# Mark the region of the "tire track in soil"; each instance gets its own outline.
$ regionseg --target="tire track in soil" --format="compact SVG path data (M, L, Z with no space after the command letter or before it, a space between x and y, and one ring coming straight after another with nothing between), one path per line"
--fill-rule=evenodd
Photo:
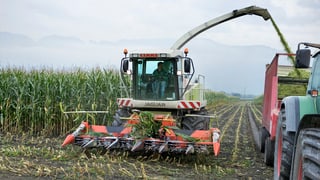
M230 175L224 175L223 178L238 179L272 179L273 168L266 166L263 161L263 156L257 150L255 146L253 134L251 128L249 121L248 110L249 107L247 102L239 102L232 108L221 115L221 121L225 122L220 130L224 132L223 137L221 143L221 151L218 157L219 163L216 163L220 166L226 171L230 171ZM239 127L238 133L237 135L237 130Z
M213 127L218 127L222 132L222 130L227 123L230 119L233 114L233 112L237 110L237 106L233 105L232 106L228 106L228 108L224 108L223 111L218 111L217 116L217 120L215 121L218 121L213 123Z
M225 123L220 130L221 130L221 151L219 155L219 158L224 159L224 165L232 165L231 161L232 159L232 153L234 148L235 136L235 128L233 127L237 127L238 118L240 114L240 106L236 105L238 106L233 106L233 108L229 111L222 115L221 119L224 120Z
M233 104L229 105L221 106L221 108L218 108L220 109L215 112L218 114L223 114L229 112L227 111L231 111L229 110L235 107L235 106L236 105Z
M242 159L249 168L249 170L247 170L243 171L240 173L249 178L256 179L272 179L273 175L273 168L271 167L266 166L263 161L263 157L261 153L257 150L256 145L254 141L254 138L258 137L257 130L257 129L253 132L249 121L249 117L248 110L249 106L245 105L244 122L243 120L241 138L240 142L243 142L239 151L239 158L241 157Z
M224 136L226 135L228 136L227 141L233 142L235 141L234 138L229 138L235 136L235 133L233 128L237 122L238 122L238 118L240 114L239 113L241 107L239 105L234 112L229 111L233 114L230 114L227 118L227 120L223 127L219 130L223 131L221 133L221 141L224 142ZM232 128L230 128L231 126ZM231 131L233 132L230 132Z
M249 121L252 133L252 135L254 142L256 146L257 147L258 147L259 139L259 134L258 129L261 125L261 124L257 122L256 115L255 117L253 111L251 104L248 107L247 105L247 109L248 121Z

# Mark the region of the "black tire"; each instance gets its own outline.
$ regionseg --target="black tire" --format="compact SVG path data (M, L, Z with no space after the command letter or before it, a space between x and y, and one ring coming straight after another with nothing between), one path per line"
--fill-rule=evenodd
M265 140L265 146L264 157L264 161L267 166L273 166L274 164L273 165L274 159L274 141L271 141L270 137L267 137Z
M293 151L294 137L295 134L291 132L287 132L286 130L285 121L286 123L285 111L283 108L279 113L277 125L277 129L275 145L274 162L274 178L275 180L282 179L289 179L290 175L291 167L292 155Z
M129 111L125 109L118 109L113 117L112 127L113 126L123 126L126 122L127 121L120 118L126 117L130 117L130 115L131 115Z
M294 158L291 179L295 180L296 179L319 179L320 175L320 155L319 157L320 151L320 129L318 128L308 128L300 131L297 142L296 147L295 156Z
M207 130L209 129L210 119L209 117L193 116L187 116L183 118L181 123L182 129L189 130ZM208 112L206 110L202 110L199 112L193 113L196 115L208 115Z
M263 127L262 126L259 130L259 144L258 144L260 152L263 153L265 152L265 141L268 136L268 134L267 130Z

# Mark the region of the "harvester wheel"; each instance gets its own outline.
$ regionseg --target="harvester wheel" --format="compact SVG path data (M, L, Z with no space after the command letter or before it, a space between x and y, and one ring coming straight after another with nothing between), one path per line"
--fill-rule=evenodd
M268 134L267 130L263 127L262 126L259 130L259 144L258 144L260 152L263 153L265 152L265 141L268 136Z
M125 117L130 117L131 114L130 114L128 110L124 109L118 109L113 117L112 127L113 126L120 126L124 125L126 121L120 118Z
M265 140L265 145L264 156L264 160L265 164L269 166L273 166L274 158L274 141L271 140L270 137L267 137Z
M183 118L181 123L182 129L189 130L207 130L209 129L210 119L209 117L193 116L187 116ZM198 115L206 115L209 113L205 110L201 110L201 111L194 114Z
M283 108L279 113L278 120L276 138L275 146L274 161L274 178L275 180L282 179L289 179L290 176L291 166L293 148L294 136L295 134L291 132L287 132L286 129L285 124L286 120L285 111Z
M320 149L320 129L318 128L308 128L300 131L297 142L293 166L293 170L291 179L319 179L320 175L320 155L319 157Z

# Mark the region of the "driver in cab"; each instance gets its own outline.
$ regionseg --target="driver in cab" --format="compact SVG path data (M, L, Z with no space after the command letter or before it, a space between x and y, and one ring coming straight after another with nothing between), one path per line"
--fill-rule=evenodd
M159 62L157 65L157 69L154 70L153 75L154 80L153 87L153 91L156 98L160 98L160 99L164 98L164 95L167 84L167 80L168 76L167 72L164 70L163 66L163 62Z

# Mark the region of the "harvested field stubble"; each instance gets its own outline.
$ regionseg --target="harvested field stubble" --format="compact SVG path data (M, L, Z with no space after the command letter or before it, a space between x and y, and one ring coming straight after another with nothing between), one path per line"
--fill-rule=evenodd
M32 179L36 178L43 179L49 178L60 179L214 179L237 179L241 178L264 179L271 179L272 175L272 168L264 166L262 154L256 151L251 133L251 129L248 120L247 109L252 107L246 102L241 102L223 108L218 115L219 123L219 127L224 133L221 144L221 152L218 157L205 155L198 155L186 156L182 155L173 157L156 154L134 154L126 152L110 152L104 155L97 155L88 160L85 155L79 148L71 146L64 148L60 147L64 137L53 138L41 137L32 137L28 135L13 135L11 134L1 135L0 146L0 179ZM212 126L216 126L215 121Z

